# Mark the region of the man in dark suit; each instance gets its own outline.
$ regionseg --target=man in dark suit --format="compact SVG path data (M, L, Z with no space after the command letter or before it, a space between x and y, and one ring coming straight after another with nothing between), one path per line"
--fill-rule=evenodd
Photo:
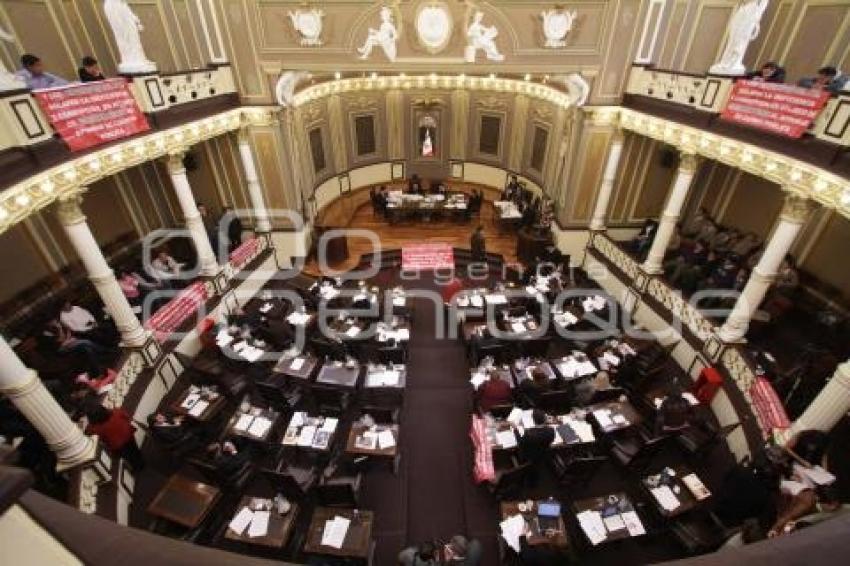
M230 221L227 227L228 245L228 252L231 253L242 244L242 236L244 228L241 219L233 212L232 207L225 207L222 216L226 221Z
M519 441L519 447L520 453L525 462L533 463L535 470L531 473L536 473L536 469L549 452L551 444L555 439L555 432L553 428L546 425L547 418L545 413L539 409L534 409L532 415L535 427L526 429L524 434Z
M473 260L478 261L484 261L486 258L486 246L483 232L483 228L480 224L472 234L470 244Z

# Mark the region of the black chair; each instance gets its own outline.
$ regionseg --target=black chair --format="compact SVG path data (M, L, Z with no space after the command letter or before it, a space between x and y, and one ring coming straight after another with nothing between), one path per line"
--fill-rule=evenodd
M680 447L689 455L699 458L705 457L718 442L720 440L725 438L742 425L739 421L719 428L711 421L707 420L703 420L688 427L676 436L676 440Z
M378 363L387 364L391 363L400 365L406 363L406 353L405 349L399 346L392 347L378 348Z
M307 497L307 493L314 487L318 479L318 474L314 466L302 466L292 463L286 463L282 461L278 465L278 469L262 469L261 473L275 490L282 492L286 497L298 500L303 500Z
M654 459L671 441L672 437L664 435L644 440L640 435L630 434L628 435L614 435L611 441L610 452L613 460L622 466L638 472L643 472L651 465Z
M512 404L507 404L503 405L493 405L488 412L496 418L505 419L511 413L515 406Z
M317 414L328 416L341 417L348 407L350 400L350 394L346 391L337 388L314 385L310 391L310 399Z
M541 393L533 404L537 407L550 414L564 414L570 411L573 405L573 396L571 391L565 390L558 390Z
M399 420L400 411L398 407L387 407L371 405L364 405L360 407L360 414L369 414L377 424L398 424Z
M524 355L536 358L547 358L551 339L550 337L543 337L541 338L537 338L524 341L518 344Z
M472 348L470 354L471 359L470 361L473 366L479 365L482 360L488 356L493 358L494 362L498 365L509 363L511 357L509 354L509 350L505 344L493 344Z
M351 476L346 475L328 478L324 476L314 490L318 503L323 506L336 507L347 507L354 508L358 507L359 493L362 481L362 473Z
M684 549L690 555L704 554L715 551L727 540L741 529L727 528L713 513L707 512L685 513L670 523L670 531L674 538Z
M597 474L599 470L608 460L605 456L590 455L572 456L568 454L560 453L554 453L552 459L552 467L559 482L562 486L572 488L582 488L586 486L593 477Z
M506 470L496 470L494 481L490 489L493 494L498 500L515 499L521 499L524 486L534 464L530 463L523 463Z

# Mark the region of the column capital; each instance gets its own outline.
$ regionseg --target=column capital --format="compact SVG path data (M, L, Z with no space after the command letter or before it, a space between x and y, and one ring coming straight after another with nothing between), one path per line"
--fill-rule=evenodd
M185 167L183 163L183 160L186 154L186 149L180 149L169 153L164 159L166 163L169 174L180 174L185 173Z
M680 153L680 157L679 170L693 174L697 169L699 162L699 156L694 152L686 150L682 150Z
M790 193L785 196L783 207L780 214L780 219L793 223L802 224L806 222L814 207L814 203L809 199Z
M82 190L60 198L57 203L56 215L63 226L69 226L85 222L86 217L81 208L82 200Z

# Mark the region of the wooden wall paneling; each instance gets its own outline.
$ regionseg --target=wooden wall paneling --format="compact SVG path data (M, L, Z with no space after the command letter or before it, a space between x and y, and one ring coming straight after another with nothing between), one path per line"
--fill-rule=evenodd
M579 155L578 168L574 189L566 211L566 219L568 223L584 223L588 221L595 201L612 132L610 127L590 125L586 124L583 132L582 145Z
M624 131L624 143L616 176L608 216L609 222L615 222L623 219L625 206L625 202L628 196L628 190L631 185L629 180L634 178L636 164L635 157L635 153L639 152L642 146L642 140L647 139Z
M45 218L45 213L39 212L27 218L30 227L32 235L37 244L43 248L45 252L44 256L49 266L55 270L57 270L68 264L70 260L65 249L56 238L54 233L50 228Z
M762 19L761 30L757 38L751 43L744 60L748 69L757 69L766 61L779 61L782 48L782 40L792 22L792 14L796 0L775 0L768 5Z
M678 61L683 51L682 42L688 32L688 28L686 24L689 14L690 8L697 3L690 0L672 0L673 4L670 10L670 15L667 26L662 35L663 41L659 59L656 66L665 69L678 69Z
M625 190L622 213L620 220L625 223L631 222L634 217L634 212L646 181L649 167L657 146L657 141L647 138L641 138L640 148L632 167L632 176L628 185L624 186Z
M222 191L215 167L213 163L213 159L209 153L209 145L206 141L191 147L190 154L196 165L193 171L187 168L187 175L195 198L197 202L205 204L212 214L216 214L220 211L225 201L225 196Z
M222 13L220 20L226 38L226 42L241 96L248 103L271 102L271 94L263 77L260 67L260 58L256 49L253 21L250 16L244 0L221 0Z
M513 123L510 133L510 137L507 146L507 169L515 171L521 171L523 167L523 156L529 129L528 121L529 101L528 97L522 94L514 96L513 113Z
M35 239L29 235L23 223L11 228L0 236L0 263L5 266L15 266L15 269L4 269L3 284L0 288L0 302L8 300L20 292L53 273L54 268L47 264L43 255L35 244Z
M184 224L184 218L172 183L167 171L165 164L160 160L158 161L142 165L142 170L150 171L151 176L156 179L156 183L151 183L152 192L161 203L160 206L166 205L172 221L171 226L180 226Z
M648 218L658 218L668 197L677 169L675 165L665 165L662 161L663 154L671 149L658 142L654 142L646 163L646 168L640 188L635 196L629 216L629 221L641 221Z
M608 46L605 52L605 60L601 74L594 83L592 103L618 103L628 78L628 71L633 61L640 35L642 9L640 0L620 0L616 5L616 10L613 24L609 33Z
M784 51L781 58L787 69L787 82L795 81L801 77L814 76L817 69L827 63L834 54L842 52L848 46L842 42L848 23L848 14L850 6L846 1L834 0L809 0L802 3L800 13L796 18L792 29L784 44Z
M126 170L124 173L126 183L130 190L134 194L139 207L138 211L144 218L149 230L159 229L171 224L166 218L168 217L167 204L156 199L151 188L151 182L157 183L156 178L149 179L150 174L146 174L140 165Z
M87 218L88 223L99 245L103 247L135 231L135 227L127 209L122 200L114 175L93 183L83 197L82 208Z
M730 195L722 214L719 218L719 222L725 226L734 228L747 232L754 232L763 240L768 236L778 216L783 205L783 194L777 185L768 181L747 173L741 173L730 189Z
M725 43L727 24L737 2L726 0L700 1L694 21L692 25L685 52L682 68L685 72L705 73L716 60Z
M19 51L11 68L15 69L20 68L19 56L26 52L34 53L43 59L46 67L50 72L71 80L76 77L76 68L78 56L75 52L73 43L67 36L67 22L61 20L53 2L49 0L6 0L0 4L9 28L5 30L13 34Z
M184 63L177 50L168 22L174 18L169 16L161 0L134 0L129 2L131 7L144 26L141 37L146 56L151 60L157 63L158 70L164 73L172 72L183 69ZM106 22L107 29L109 29L108 22Z
M111 29L106 21L102 8L103 2L81 2L72 0L71 3L83 23L91 48L91 53L98 61L105 75L116 75L119 62L119 56Z
M177 27L177 31L188 68L201 68L207 63L209 58L202 48L199 34L201 33L193 0L172 0L170 3L175 15L174 25Z
M831 214L825 227L803 262L804 269L817 275L819 279L841 290L845 299L850 299L850 274L845 261L836 261L836 258L845 258L847 254L847 243L850 239L850 222L839 214Z
M131 185L127 181L126 173L122 172L113 176L116 193L124 209L126 217L129 219L136 233L140 238L149 232L149 227L147 224Z

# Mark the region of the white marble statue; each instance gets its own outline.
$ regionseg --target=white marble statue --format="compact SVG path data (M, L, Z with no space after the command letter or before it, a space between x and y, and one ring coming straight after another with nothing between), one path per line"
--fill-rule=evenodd
M543 47L552 48L557 48L564 47L566 43L565 39L569 31L571 31L575 21L577 14L575 10L571 11L551 9L541 13L543 28L543 32L546 39Z
M4 63L0 60L0 91L16 90L27 87L24 82L6 69ZM14 36L0 28L0 40L10 43L14 41Z
M745 75L746 71L743 61L749 43L758 36L760 29L760 20L767 7L769 0L746 0L736 8L729 21L725 46L719 60L710 69L710 73L728 75Z
M322 9L315 9L290 11L288 13L294 28L300 35L300 44L303 46L317 46L322 45L321 35L323 27L323 18L325 13Z
M584 105L589 97L590 87L586 80L578 73L572 73L561 78L570 96L574 106L579 107Z
M397 54L397 42L399 35L396 27L393 21L392 10L388 7L381 7L380 15L382 22L378 29L369 28L367 37L363 46L358 49L361 59L367 59L376 45L380 45L389 61L395 61Z
M277 100L280 105L286 107L291 107L294 102L294 92L300 82L311 78L311 74L306 71L287 71L282 73L276 85L275 91Z
M156 70L156 64L146 58L142 45L140 33L143 29L141 22L125 0L105 0L103 7L106 18L112 29L121 58L118 68L119 73L142 73Z
M504 60L504 56L499 51L494 41L498 34L498 29L494 26L486 26L481 23L485 15L480 11L476 11L466 33L468 41L465 51L465 60L470 63L474 63L476 59L476 54L479 49L483 50L488 60L500 62Z

